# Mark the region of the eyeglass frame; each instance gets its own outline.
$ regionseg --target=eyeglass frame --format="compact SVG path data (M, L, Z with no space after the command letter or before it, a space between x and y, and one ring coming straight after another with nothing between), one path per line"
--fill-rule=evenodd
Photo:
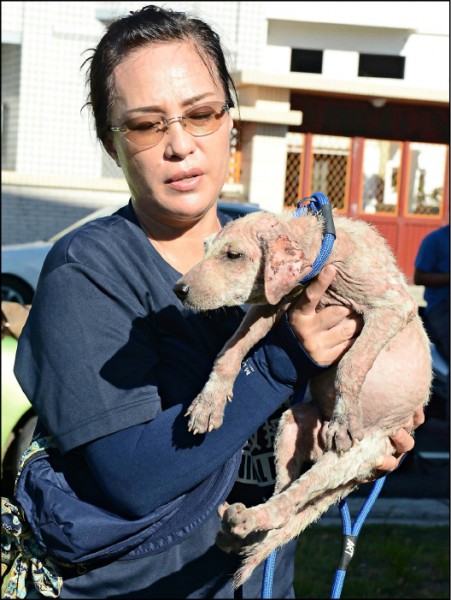
M171 125L176 122L181 122L182 126L186 129L186 125L183 125L183 121L189 118L185 115L184 115L167 118L165 117L161 117L164 126L156 131L163 134L159 140L155 144L142 146L138 145L137 143L130 140L126 137L125 132L134 131L128 128L127 128L125 123L119 126L111 126L107 129L115 133L122 133L124 138L128 143L132 144L141 149L148 149L156 146L160 143L169 127ZM204 137L212 134L219 130L223 122L221 122L217 129L210 132L198 134L190 132L189 130L185 130L195 137ZM233 105L233 103L224 102L220 108L225 112L229 112ZM198 107L207 106L213 102L209 103L207 102L191 108L188 110L193 110ZM214 101L215 104L220 104L222 102Z

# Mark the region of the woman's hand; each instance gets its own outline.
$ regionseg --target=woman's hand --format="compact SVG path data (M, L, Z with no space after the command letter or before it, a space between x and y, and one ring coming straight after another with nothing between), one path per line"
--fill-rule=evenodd
M311 282L302 295L300 299L289 311L289 321L292 328L305 350L316 363L322 366L327 366L338 362L345 352L352 346L363 326L363 319L350 309L343 306L329 306L317 311L319 301L336 275L336 270L334 266L328 265L321 270L315 280Z
M379 471L384 471L379 475L382 476L387 472L395 470L399 465L402 458L405 453L413 449L415 443L414 438L406 429L401 428L390 438L393 446L395 449L395 453L386 457L378 467ZM425 414L423 408L419 408L415 412L412 418L412 425L411 430L414 430L425 422Z

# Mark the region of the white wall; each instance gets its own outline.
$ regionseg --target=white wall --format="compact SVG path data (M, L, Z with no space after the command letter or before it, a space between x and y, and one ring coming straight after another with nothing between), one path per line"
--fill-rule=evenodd
M449 35L421 34L395 28L385 29L363 26L335 25L324 23L304 23L278 19L268 21L268 42L262 50L260 69L269 72L288 73L290 69L291 48L324 50L322 75L340 79L358 79L358 53L398 55L406 58L404 79L395 81L400 86L426 87L436 89L447 89L449 81Z
M389 28L396 28L421 32L448 35L449 31L449 3L443 1L439 2L429 1L398 2L388 1L338 2L334 1L308 2L293 2L280 1L276 2L264 2L266 15L270 19L284 19L316 23L326 23Z
M1 25L2 31L2 43L16 43L20 41L23 23L24 2L20 1L3 1L1 4L1 17L2 21Z
M84 59L83 52L99 40L103 27L94 17L95 4L87 2L68 2L62 3L44 2L28 3L25 11L23 27L21 86L19 116L21 125L18 142L17 170L22 172L45 173L52 175L83 176L99 176L101 156L88 128L87 111L80 115L80 110L85 101L84 74L79 70Z

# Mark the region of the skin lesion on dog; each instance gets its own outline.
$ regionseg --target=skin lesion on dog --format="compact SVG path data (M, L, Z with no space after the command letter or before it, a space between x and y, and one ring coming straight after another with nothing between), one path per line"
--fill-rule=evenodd
M337 274L321 300L321 305L344 304L362 315L364 326L358 338L337 364L324 371L310 381L311 402L294 406L284 413L279 425L275 449L277 481L274 495L264 504L248 508L241 504L220 506L222 529L216 542L223 550L238 552L244 560L235 577L236 587L244 582L256 567L275 549L299 534L331 506L373 475L382 458L393 452L389 437L401 427L412 428L414 411L428 403L432 376L429 342L404 278L387 243L374 227L362 221L335 215L336 241L327 262L335 265ZM245 355L268 331L305 288L298 284L310 270L321 246L322 221L312 215L291 219L259 211L232 222L208 242L204 258L177 282L174 290L185 305L198 311L247 303L252 304L239 328L217 357L210 378L187 412L189 429L194 433L202 433L221 426L227 401L233 395L233 385ZM305 461L313 462L312 466L300 476ZM224 251L231 254L224 260Z

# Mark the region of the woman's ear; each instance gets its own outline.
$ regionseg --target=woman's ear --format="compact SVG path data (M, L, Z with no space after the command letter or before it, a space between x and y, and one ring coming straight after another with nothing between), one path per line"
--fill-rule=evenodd
M115 162L118 167L121 167L118 155L113 141L113 137L111 133L107 132L104 139L102 141L104 147L106 151L109 155Z

